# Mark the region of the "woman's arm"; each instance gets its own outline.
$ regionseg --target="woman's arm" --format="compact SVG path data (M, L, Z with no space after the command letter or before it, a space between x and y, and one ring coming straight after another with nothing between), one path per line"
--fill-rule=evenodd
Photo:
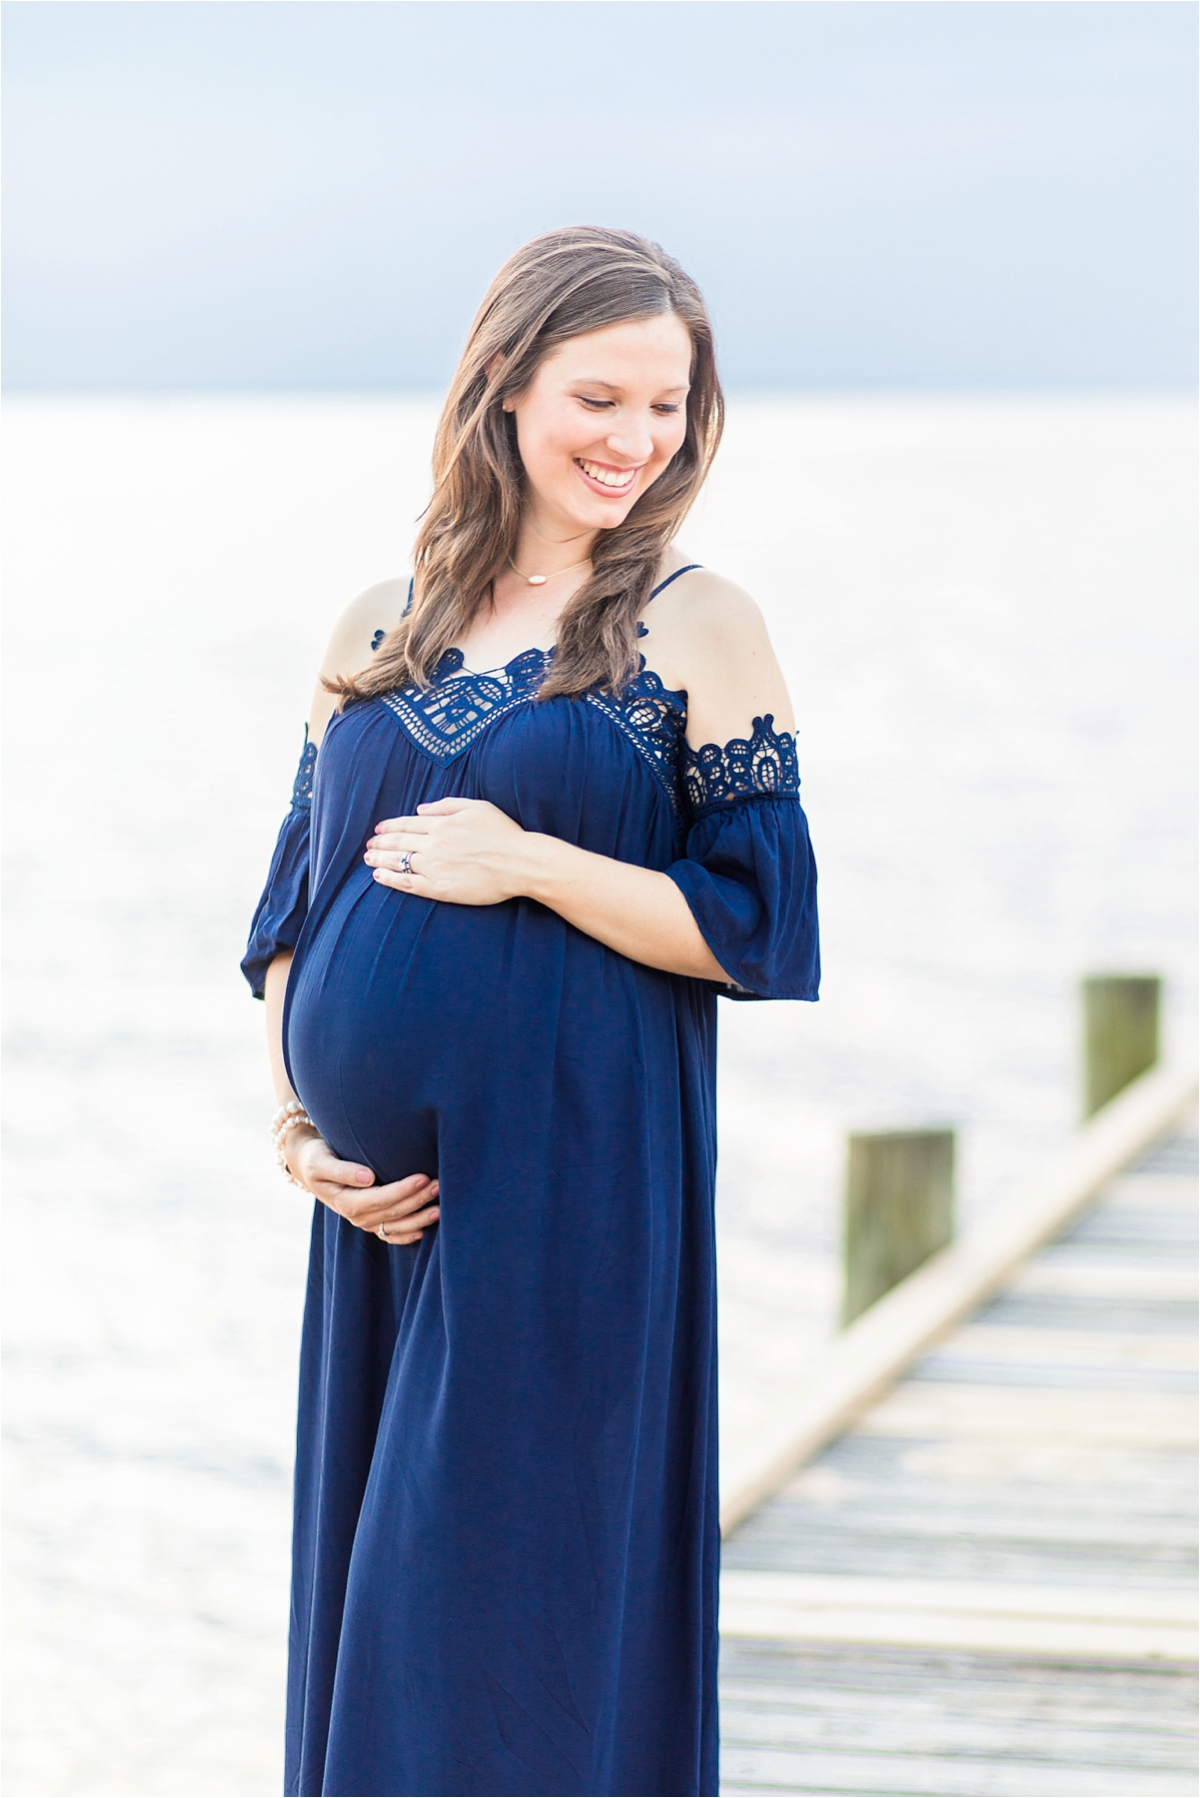
M286 951L277 955L270 965L265 978L264 994L269 1061L278 1105L282 1107L296 1097L287 1075L282 1048L282 1026L284 999L292 960L292 951Z
M628 957L667 972L726 982L728 978L710 953L683 894L667 875L587 851L547 835L526 831L487 801L452 798L420 806L417 816L386 821L369 842L365 858L380 883L449 903L487 906L519 895L536 899L591 936ZM399 872L405 851L413 857L411 872Z
M629 958L670 973L725 983L729 979L708 948L681 889L666 875L583 850L550 837L525 832L527 869L522 885L524 894L540 901L582 931Z

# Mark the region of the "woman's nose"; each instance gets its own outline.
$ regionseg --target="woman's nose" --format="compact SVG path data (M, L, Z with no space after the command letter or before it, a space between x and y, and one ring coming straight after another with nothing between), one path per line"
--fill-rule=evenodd
M627 419L622 421L606 438L606 445L611 452L628 462L642 463L650 459L653 452L653 439L647 422L635 419Z

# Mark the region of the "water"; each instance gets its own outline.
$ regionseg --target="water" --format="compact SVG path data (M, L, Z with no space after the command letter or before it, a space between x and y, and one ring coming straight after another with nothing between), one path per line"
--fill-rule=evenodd
M278 1790L294 1369L308 1216L271 1164L260 1015L235 968L290 781L313 672L333 611L359 587L400 569L424 493L431 401L279 399L21 400L8 406L9 1058L9 1793L254 1795ZM841 1140L853 1125L951 1121L961 1130L960 1211L997 1205L1077 1117L1074 982L1085 969L1155 969L1169 980L1168 1039L1186 1048L1193 1020L1194 409L1181 401L1094 399L737 400L717 473L683 540L690 552L741 581L764 605L797 702L804 788L820 859L826 974L820 1006L722 1006L722 1367L725 1440L734 1454L782 1402L833 1325Z

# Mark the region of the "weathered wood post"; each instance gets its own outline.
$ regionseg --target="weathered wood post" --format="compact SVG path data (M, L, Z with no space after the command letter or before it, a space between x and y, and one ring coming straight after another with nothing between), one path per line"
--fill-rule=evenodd
M951 1240L953 1232L955 1133L944 1129L855 1134L849 1136L844 1215L844 1258L845 1282L842 1321L844 1327Z
M1084 1052L1084 1115L1089 1118L1134 1079L1158 1062L1161 978L1154 975L1092 975L1082 981Z

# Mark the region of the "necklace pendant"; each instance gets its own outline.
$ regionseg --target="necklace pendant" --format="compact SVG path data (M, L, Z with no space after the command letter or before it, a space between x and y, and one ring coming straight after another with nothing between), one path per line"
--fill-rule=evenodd
M542 575L532 575L526 577L527 583L531 586L538 586L546 584L549 577Z

